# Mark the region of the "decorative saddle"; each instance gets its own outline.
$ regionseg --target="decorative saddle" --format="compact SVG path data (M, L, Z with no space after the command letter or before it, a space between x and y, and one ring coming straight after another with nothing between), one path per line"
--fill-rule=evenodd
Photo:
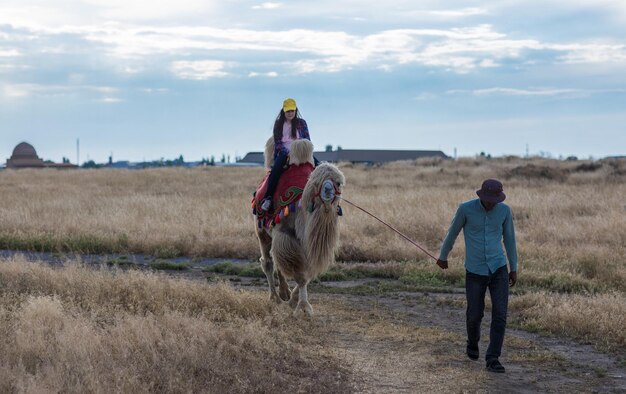
M308 180L309 176L314 169L313 165L309 163L297 164L299 165L292 164L282 173L273 196L272 210L264 212L261 208L261 202L267 189L267 185L270 172L268 171L254 194L251 203L253 216L254 214L257 219L258 228L270 228L279 223L285 217L299 209L303 191Z

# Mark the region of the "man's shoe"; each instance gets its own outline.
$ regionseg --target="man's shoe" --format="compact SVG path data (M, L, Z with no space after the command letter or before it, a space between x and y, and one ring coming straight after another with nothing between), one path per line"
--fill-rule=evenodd
M478 346L473 346L467 345L466 351L468 358L469 358L474 361L478 360L479 356L479 350Z
M272 201L271 198L267 198L262 201L261 209L264 211L269 211L270 207L271 209L271 205Z
M486 369L490 372L501 373L505 373L505 369L502 365L498 360L498 359L487 360Z

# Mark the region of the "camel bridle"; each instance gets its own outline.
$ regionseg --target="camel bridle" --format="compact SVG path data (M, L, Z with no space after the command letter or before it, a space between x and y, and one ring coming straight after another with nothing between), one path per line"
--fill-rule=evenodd
M341 192L331 177L326 177L321 183L317 191L313 197L319 197L322 202L325 206L329 199L331 205L338 199L336 198L341 198ZM323 188L329 181L332 186L332 200L329 198L324 198L323 193Z

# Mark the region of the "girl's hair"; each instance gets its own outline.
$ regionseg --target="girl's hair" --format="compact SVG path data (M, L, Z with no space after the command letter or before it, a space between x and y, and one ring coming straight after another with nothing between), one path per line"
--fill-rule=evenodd
M286 119L284 110L281 109L275 121L273 129L274 140L278 141L282 140L283 134L283 125ZM296 107L296 112L295 116L291 121L291 135L292 139L297 139L297 126L299 123L300 119L302 119L299 111Z

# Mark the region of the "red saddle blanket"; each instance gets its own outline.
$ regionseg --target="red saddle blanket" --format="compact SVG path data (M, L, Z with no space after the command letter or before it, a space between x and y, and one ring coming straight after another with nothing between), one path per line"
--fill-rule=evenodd
M256 215L259 222L259 227L269 227L275 223L279 223L282 218L297 209L298 202L301 198L305 186L311 173L314 169L313 165L308 163L297 165L290 165L283 173L280 178L273 196L273 200L272 211L266 212L261 210L261 203L267 189L267 185L270 172L267 172L265 176L259 185L252 200L253 213Z

